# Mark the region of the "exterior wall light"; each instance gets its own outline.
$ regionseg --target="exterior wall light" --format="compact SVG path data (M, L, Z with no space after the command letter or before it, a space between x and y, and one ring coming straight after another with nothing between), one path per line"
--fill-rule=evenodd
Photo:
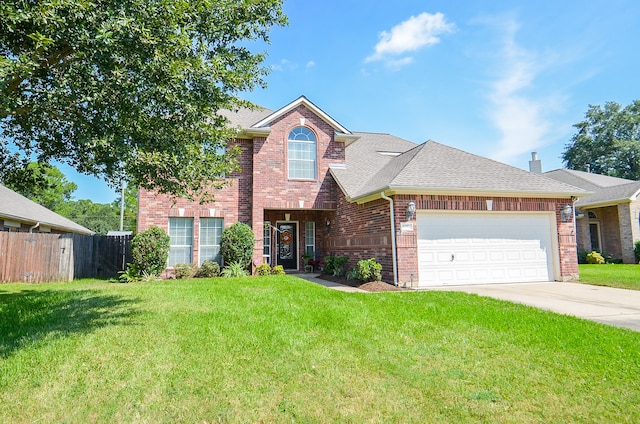
M561 220L564 222L569 222L573 220L573 209L571 205L567 203L561 210Z
M409 220L413 220L414 217L416 212L416 206L415 202L411 201L407 204L406 209L406 219Z

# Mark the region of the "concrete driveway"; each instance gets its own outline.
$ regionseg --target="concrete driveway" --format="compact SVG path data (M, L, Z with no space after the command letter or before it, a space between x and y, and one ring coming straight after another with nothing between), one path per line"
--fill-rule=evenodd
M437 287L430 290L460 291L528 305L563 314L570 315L606 324L630 329L640 332L640 291L611 288L576 283L560 282L550 282L548 283L526 283Z

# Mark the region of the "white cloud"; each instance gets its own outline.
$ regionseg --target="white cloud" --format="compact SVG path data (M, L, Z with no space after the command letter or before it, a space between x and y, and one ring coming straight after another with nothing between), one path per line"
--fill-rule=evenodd
M549 143L549 139L556 126L551 117L551 113L559 108L562 101L559 94L536 87L535 94L532 89L537 78L545 68L554 65L550 63L543 64L534 53L521 47L514 41L519 28L517 21L512 18L504 18L499 24L504 33L500 58L496 64L503 71L491 85L491 91L488 97L492 105L489 115L493 124L501 134L500 145L492 157L497 160L505 162L513 161L519 155L533 151Z
M381 60L392 62L390 65L394 67L393 63L395 63L395 67L405 65L412 62L411 56L407 56L399 59L389 59L395 56L403 55L407 53L416 51L426 46L430 46L440 42L439 35L449 33L454 30L455 25L446 21L445 16L441 13L431 14L424 12L416 16L412 16L405 21L393 27L390 32L382 31L379 35L380 41L376 44L374 53L366 58L364 62L369 62Z
M308 61L306 65L306 69L310 69L316 66L316 64L313 60L309 60L311 61Z

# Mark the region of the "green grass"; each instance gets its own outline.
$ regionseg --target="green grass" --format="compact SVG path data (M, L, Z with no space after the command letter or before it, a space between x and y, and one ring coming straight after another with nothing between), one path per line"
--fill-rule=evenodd
M0 284L0 422L140 422L145 423L284 422L640 422L640 333L633 332L478 296L452 292L342 293L289 276L202 280L179 280L129 284L94 282L38 285Z
M640 290L640 265L632 264L602 264L600 265L586 264L579 265L580 282L596 285L637 290Z

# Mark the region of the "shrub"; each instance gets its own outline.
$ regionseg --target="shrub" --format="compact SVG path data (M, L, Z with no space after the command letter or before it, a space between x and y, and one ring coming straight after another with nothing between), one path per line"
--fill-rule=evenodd
M383 266L374 259L376 258L372 258L367 260L360 260L357 265L356 269L357 279L366 282L375 281L379 281L382 279L381 272Z
M193 263L187 264L183 263L179 263L174 266L174 271L175 277L179 279L186 278L194 278L198 270L197 264Z
M634 252L636 263L640 263L640 240L639 240L635 242Z
M220 274L220 267L218 263L213 261L206 260L202 264L200 268L196 274L196 277L203 278L207 278L218 277Z
M244 265L240 262L233 262L223 268L222 275L224 277L230 278L237 277L243 277L248 275L248 271L246 270Z
M285 275L285 273L284 269L282 265L277 265L273 267L272 271L272 275Z
M587 262L586 258L587 256L590 252L589 252L585 250L578 250L578 263L581 264L586 264Z
M137 234L132 240L131 246L133 262L137 267L139 273L143 273L159 275L165 270L169 253L170 239L166 232L157 226L153 226L146 230Z
M270 265L266 263L262 263L256 267L256 272L255 270L256 275L265 276L270 275L272 271Z
M343 276L345 273L345 266L349 259L347 256L329 256L325 258L326 265L324 271L327 274L335 276Z
M138 268L136 264L128 263L127 268L123 271L119 271L118 274L119 274L118 279L121 283L130 283L139 281L140 279Z
M237 222L224 230L221 237L221 243L220 247L224 264L240 263L244 269L248 268L251 263L254 249L255 241L253 232L249 226L239 222Z
M595 251L592 251L586 255L586 262L589 264L604 264L605 260L603 256L599 253Z

